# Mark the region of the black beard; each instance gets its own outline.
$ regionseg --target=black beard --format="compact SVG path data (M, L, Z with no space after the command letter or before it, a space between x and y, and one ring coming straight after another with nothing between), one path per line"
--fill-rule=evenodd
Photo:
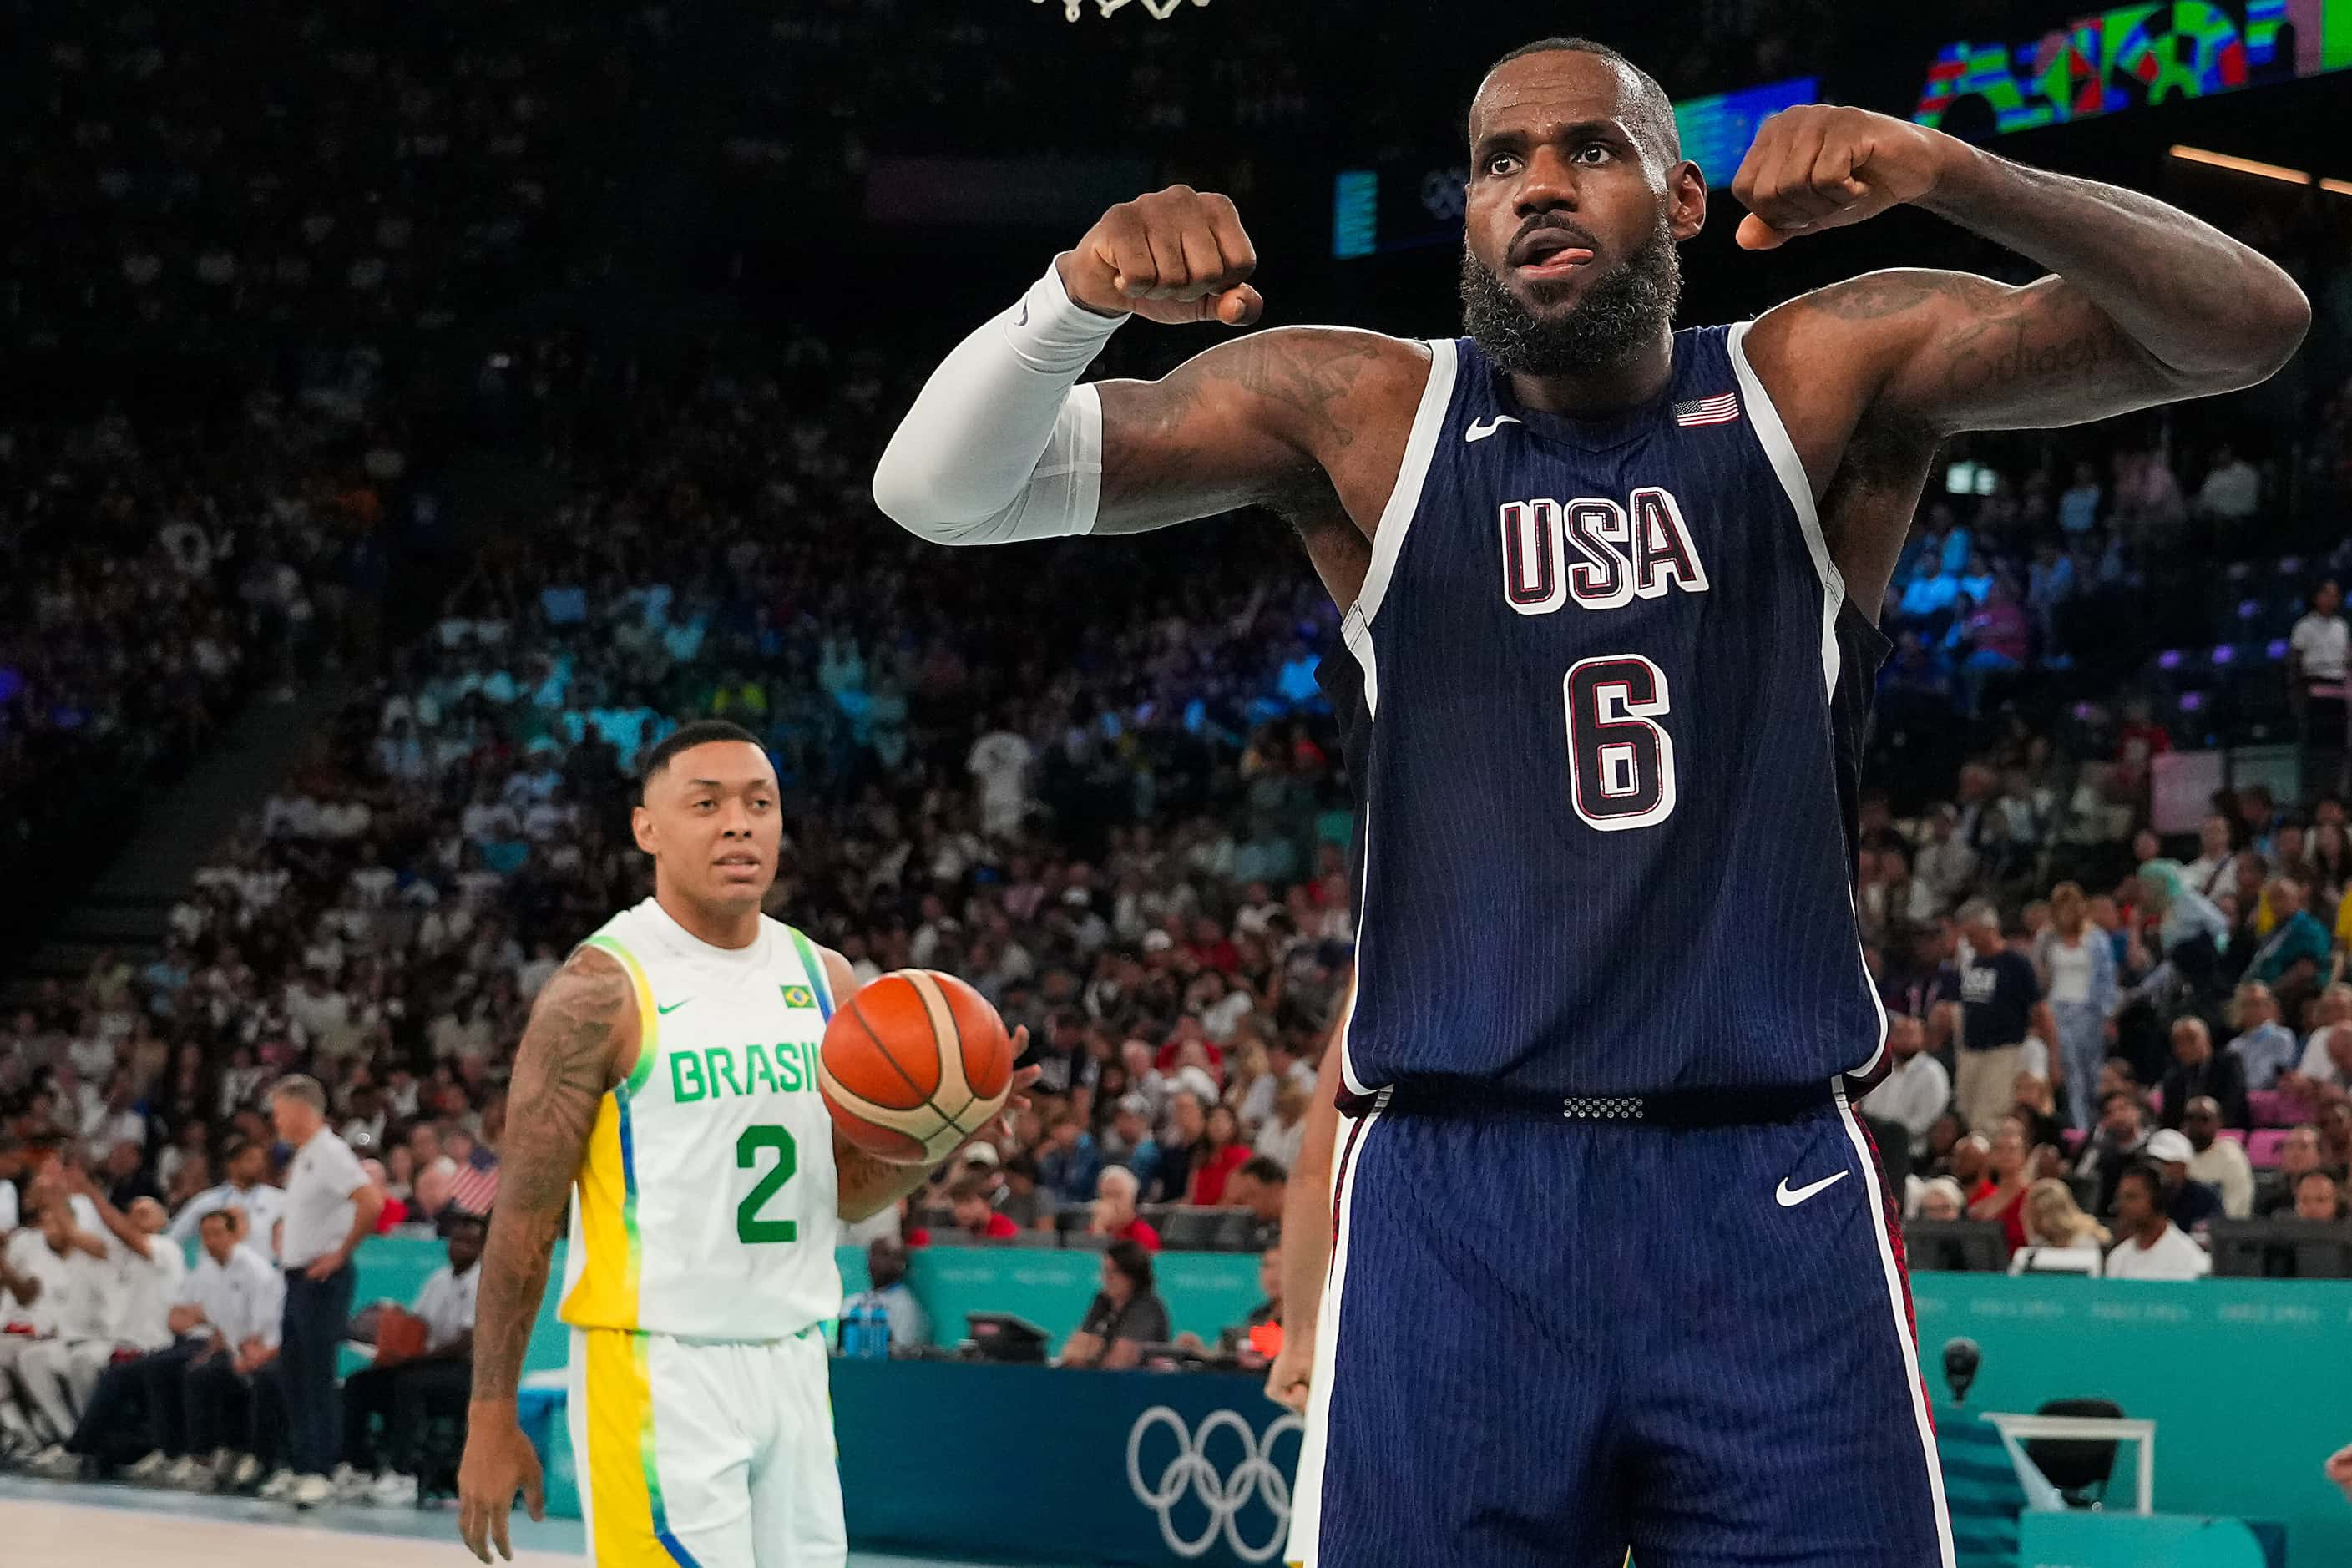
M1654 232L1641 248L1592 281L1580 302L1563 315L1534 315L1499 277L1479 261L1465 242L1459 279L1465 330L1496 364L1507 372L1547 376L1588 374L1617 368L1671 327L1680 292L1679 256L1664 212Z

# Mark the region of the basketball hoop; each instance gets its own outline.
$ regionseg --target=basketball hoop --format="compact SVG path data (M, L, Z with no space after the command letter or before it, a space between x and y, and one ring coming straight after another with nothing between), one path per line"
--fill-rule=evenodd
M1186 0L1092 0L1101 16L1107 17L1131 3L1138 4L1156 20L1166 20L1184 4ZM1062 0L1066 21L1076 22L1081 15L1087 0ZM1195 6L1206 6L1210 0L1189 0ZM1046 0L1032 0L1032 4L1044 4Z

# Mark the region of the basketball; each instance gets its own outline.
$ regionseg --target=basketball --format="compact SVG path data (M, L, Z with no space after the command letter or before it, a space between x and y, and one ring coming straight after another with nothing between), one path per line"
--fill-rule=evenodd
M820 1087L836 1126L860 1150L896 1163L926 1164L940 1160L997 1114L1007 1098L1013 1065L1012 1041L995 1008L968 984L943 973L911 969L889 973L856 992L831 1020L823 1039L819 1060Z

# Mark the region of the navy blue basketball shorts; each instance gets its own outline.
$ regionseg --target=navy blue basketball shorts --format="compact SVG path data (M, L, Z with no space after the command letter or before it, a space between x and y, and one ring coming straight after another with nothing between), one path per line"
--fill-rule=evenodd
M1780 1121L1716 1125L1417 1113L1385 1097L1339 1124L1334 1236L1290 1558L1316 1568L1621 1568L1630 1547L1636 1568L1952 1568L1953 1550L1913 1331L1899 1237L1865 1133L1839 1094Z

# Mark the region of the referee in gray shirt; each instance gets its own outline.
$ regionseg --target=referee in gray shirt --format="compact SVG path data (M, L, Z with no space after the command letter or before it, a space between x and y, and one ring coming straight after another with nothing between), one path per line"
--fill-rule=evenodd
M336 1362L354 1299L353 1253L376 1225L383 1201L346 1143L326 1125L324 1094L317 1080L300 1074L278 1079L269 1093L276 1132L294 1152L287 1176L279 1252L287 1285L278 1365L288 1415L289 1463L299 1478L286 1499L299 1507L314 1507L330 1500L341 1426L337 1395Z

